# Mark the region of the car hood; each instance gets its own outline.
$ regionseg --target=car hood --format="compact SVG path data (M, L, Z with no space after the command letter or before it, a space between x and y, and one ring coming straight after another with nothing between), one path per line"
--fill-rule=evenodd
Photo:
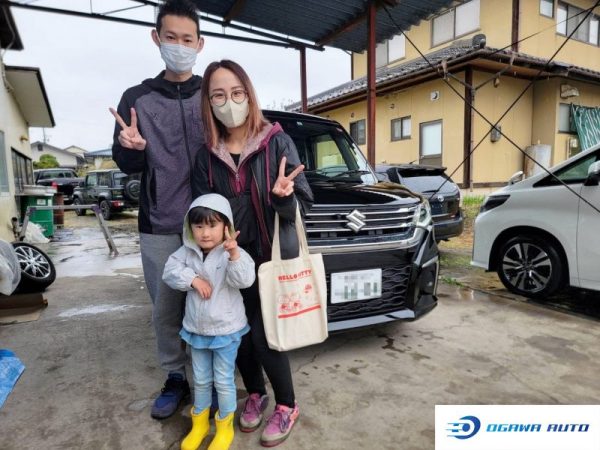
M373 185L361 184L356 184L345 182L337 182L319 181L310 184L314 197L314 206L329 205L388 205L392 204L409 205L419 203L423 200L421 196L407 189L406 187L396 183L386 182L381 182Z

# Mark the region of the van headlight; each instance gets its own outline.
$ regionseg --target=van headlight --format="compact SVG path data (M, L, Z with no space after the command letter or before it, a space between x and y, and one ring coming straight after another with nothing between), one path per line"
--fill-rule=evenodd
M425 199L420 205L414 217L414 221L417 227L427 227L432 221L431 210L429 202Z

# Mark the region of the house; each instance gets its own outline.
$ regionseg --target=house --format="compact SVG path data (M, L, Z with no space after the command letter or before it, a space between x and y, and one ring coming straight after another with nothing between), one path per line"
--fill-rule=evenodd
M24 186L33 184L32 152L29 142L29 127L53 127L55 123L40 72L38 68L5 66L0 56L0 72L4 73L6 77L0 77L0 239L10 241L14 239L11 218L19 216L20 194ZM13 17L8 7L0 5L0 55L5 51L23 50L23 46Z
M87 165L96 169L107 168L117 168L116 164L112 158L112 148L108 148L99 150L87 152L85 156L86 161Z
M34 162L40 162L40 157L47 154L55 157L60 167L65 167L75 169L83 167L85 164L84 156L79 154L68 151L51 145L47 143L37 141L31 144L31 149Z
M512 174L520 170L530 173L538 169L518 148L547 166L554 165L581 150L581 138L576 131L583 112L590 113L600 124L600 7L586 17L595 0L471 0L455 3L454 7L442 11L415 25L409 30L377 45L376 52L376 162L398 163L417 162L445 166L462 188L484 193L504 185ZM366 99L367 52L352 55L352 81L308 98L308 112L335 119L348 129L365 153L367 108ZM298 103L289 106L289 110L301 110ZM571 40L566 39L581 22ZM425 60L411 42L426 56Z

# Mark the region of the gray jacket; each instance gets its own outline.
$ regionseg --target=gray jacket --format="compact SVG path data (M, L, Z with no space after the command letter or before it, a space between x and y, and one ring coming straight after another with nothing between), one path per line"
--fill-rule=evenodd
M217 336L230 334L239 331L246 326L247 322L242 296L239 289L248 288L255 282L255 271L253 259L240 247L240 259L230 262L228 252L220 245L211 250L205 258L193 238L186 213L183 228L183 245L168 258L163 275L163 281L172 288L187 292L185 314L182 327L189 332L206 336ZM222 213L233 223L231 209L228 200L218 194L209 194L196 198L189 209L199 206L204 206ZM211 284L212 290L210 299L204 300L190 284L197 275Z

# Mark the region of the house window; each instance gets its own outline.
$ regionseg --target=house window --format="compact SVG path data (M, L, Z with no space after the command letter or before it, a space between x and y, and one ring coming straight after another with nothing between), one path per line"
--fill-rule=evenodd
M6 153L5 144L4 132L0 131L0 193L5 193L10 192L9 187L8 177L7 162L7 157Z
M571 104L561 103L559 104L558 119L558 131L564 133L574 133L576 132L572 127Z
M480 0L472 0L435 17L432 21L432 47L436 46L472 32L478 29L480 25L479 21L480 15Z
M378 68L386 65L391 62L405 57L405 36L401 34L393 37L392 39L384 41L376 46L376 67Z
M553 13L554 9L554 0L540 0L540 14L551 18L555 15Z
M421 161L434 165L441 165L442 159L442 120L439 120L420 124L420 157Z
M405 57L405 38L404 34L394 36L391 40L388 41L388 63Z
M364 145L366 142L366 121L367 120L363 119L358 121L350 123L350 132L351 136L355 142L359 145Z
M571 35L574 31L573 39L595 45L599 45L599 34L600 16L594 15L590 15L585 19L586 14L583 9L564 3L559 3L557 7L557 20L556 33L563 35Z
M12 149L12 156L13 172L15 187L17 191L22 191L25 185L33 185L34 181L32 165L32 160L16 151L17 150Z
M394 141L408 139L410 139L411 135L411 117L409 116L391 120L391 140Z

